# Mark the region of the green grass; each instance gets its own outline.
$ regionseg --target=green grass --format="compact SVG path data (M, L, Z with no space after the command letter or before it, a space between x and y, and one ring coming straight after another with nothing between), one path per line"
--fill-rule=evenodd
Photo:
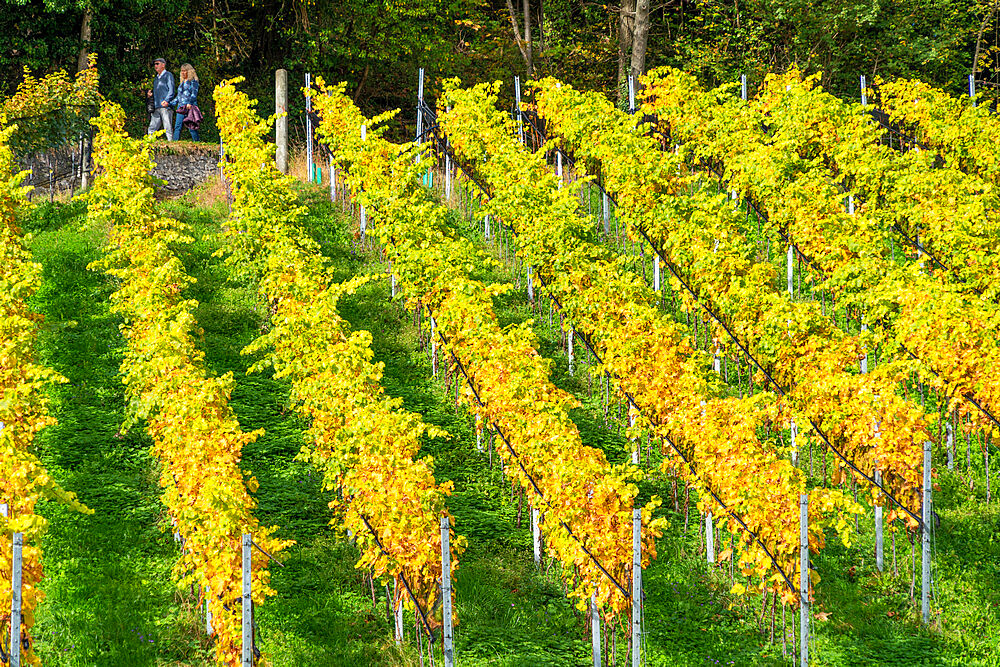
M205 647L192 630L190 607L171 582L170 573L179 552L171 536L160 529L163 515L154 463L148 452L150 444L140 426L125 434L119 433L124 414L123 389L118 373L122 350L117 319L107 311L112 287L101 274L86 269L88 263L100 256L102 239L97 231L82 231L79 205L58 209L40 208L40 216L25 226L36 230L32 246L36 259L44 265L44 282L32 305L47 318L40 344L40 358L69 380L51 391L53 414L60 422L42 433L40 444L45 464L56 479L96 513L88 515L72 512L57 504L42 502L38 511L51 522L43 542L46 602L40 607L36 632L38 652L49 665L128 665L187 660L205 655Z
M96 511L93 515L76 514L49 502L39 508L52 524L44 540L47 598L39 610L36 632L38 652L48 665L209 665L212 648L190 591L177 590L170 573L179 551L164 523L156 472L142 424L120 435L125 403L118 368L123 350L117 320L108 310L110 279L85 267L102 253L102 234L81 228L82 206L44 204L25 222L36 258L44 267L44 283L33 304L47 318L39 349L43 360L70 380L52 390L52 411L60 423L42 433L39 449L54 477ZM266 313L253 286L239 281L214 253L226 205L200 208L191 196L163 204L165 212L191 224L196 243L178 249L189 272L198 279L188 293L200 303L197 313L208 367L214 375L232 371L237 381L231 403L244 429L264 428L266 434L245 449L243 464L259 481L257 516L296 543L271 570L277 595L259 609L260 647L273 665L418 665L413 618L407 618L407 643L397 648L386 612L384 588L354 567L359 553L329 522L333 516L317 475L294 458L303 444L303 424L288 404L288 384L265 373L246 375L252 360L239 352L261 332ZM590 637L583 615L568 602L555 565L546 560L541 573L533 567L527 506L518 523L518 499L487 451L478 451L471 416L454 407L454 388L431 376L428 354L421 349L412 315L390 301L387 281L378 279L342 301L342 312L352 326L371 331L376 360L385 364L384 389L450 435L423 443L423 454L434 457L436 478L456 484L448 504L470 545L454 577L457 605L456 651L461 665L589 665ZM829 613L827 621L814 618L814 665L1000 665L1000 509L984 502L982 460L973 466L974 493L963 476L942 471L934 504L942 523L935 535L933 625L925 630L909 594L910 543L903 532L897 536L898 577L894 575L887 533L887 574L873 573L873 533L868 515L855 546L845 550L832 535L814 562L822 578L814 611ZM657 545L659 556L645 573L647 665L766 665L791 663L782 657L780 604L777 610L778 642L769 642L769 620L758 622L761 601L732 599L728 563L710 569L704 562L694 505L685 531L683 488L675 512L672 480L654 475L640 486L640 499L659 494L671 526ZM502 324L533 320L540 352L552 361L552 382L580 398L584 406L571 413L585 443L604 450L611 461L625 461L628 446L615 423L605 424L599 392L578 346L576 375L569 376L557 326L549 329L547 309L530 308L521 287L495 302ZM307 224L340 277L385 270L373 255L353 250L347 223L317 188L302 191L312 212ZM488 282L513 280L505 267L484 267L480 277ZM624 627L618 634L618 660L624 660ZM796 631L797 615L788 612L788 637Z

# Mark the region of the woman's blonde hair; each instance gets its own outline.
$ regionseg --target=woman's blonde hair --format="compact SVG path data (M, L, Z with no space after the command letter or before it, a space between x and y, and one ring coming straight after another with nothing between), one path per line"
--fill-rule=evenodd
M198 77L196 72L192 65L185 63L181 65L180 71L182 80L193 80L197 81ZM186 71L188 74L185 78L184 74Z

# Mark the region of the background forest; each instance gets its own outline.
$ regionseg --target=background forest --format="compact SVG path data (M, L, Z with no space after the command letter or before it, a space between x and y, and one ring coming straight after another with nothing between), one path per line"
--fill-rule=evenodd
M966 91L969 73L974 73L979 91L994 98L998 81L998 0L620 0L620 4L571 0L156 0L0 0L7 8L0 15L0 95L13 92L25 66L40 74L59 69L75 70L89 52L98 53L103 95L126 106L138 132L146 123L141 92L152 76L151 59L163 55L175 73L183 61L193 63L209 90L223 78L244 74L252 91L267 101L273 94L273 69L288 68L295 83L309 70L331 80L346 80L357 103L368 112L414 105L417 67L426 67L431 95L442 78L457 75L470 82L528 75L553 75L578 87L601 90L615 97L625 74L661 65L675 65L698 75L709 86L748 75L751 86L766 73L795 64L806 73L823 72L823 85L840 96L859 97L857 76L918 77L956 94ZM207 116L214 115L208 93L200 101ZM217 137L210 122L206 139Z

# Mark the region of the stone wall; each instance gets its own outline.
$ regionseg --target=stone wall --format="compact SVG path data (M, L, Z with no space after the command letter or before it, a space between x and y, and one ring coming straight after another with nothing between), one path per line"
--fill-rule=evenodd
M154 147L154 158L156 166L151 174L167 182L157 193L161 198L179 196L218 172L219 151L218 146L211 144L182 144L175 148L171 145L158 143ZM18 158L21 170L31 170L32 174L25 180L24 185L33 185L35 189L31 196L48 198L53 194L77 189L81 186L80 153L78 146Z
M38 196L43 194L47 197L50 189L59 192L65 190L74 189L80 187L80 164L81 158L79 146L66 146L64 148L18 157L17 162L18 169L32 173L24 179L23 184L34 186L35 190L34 195Z
M218 175L218 147L208 146L206 151L199 149L181 154L173 153L161 149L156 156L156 166L152 173L156 177L167 181L166 185L161 188L160 194L168 196L176 196L184 193L213 175Z

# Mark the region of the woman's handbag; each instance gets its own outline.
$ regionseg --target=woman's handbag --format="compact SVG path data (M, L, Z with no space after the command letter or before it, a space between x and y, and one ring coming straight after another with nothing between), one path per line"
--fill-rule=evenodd
M200 124L203 118L203 114L197 106L192 104L193 105L186 105L187 109L186 115L183 121L183 127L188 129L198 131L200 128Z

